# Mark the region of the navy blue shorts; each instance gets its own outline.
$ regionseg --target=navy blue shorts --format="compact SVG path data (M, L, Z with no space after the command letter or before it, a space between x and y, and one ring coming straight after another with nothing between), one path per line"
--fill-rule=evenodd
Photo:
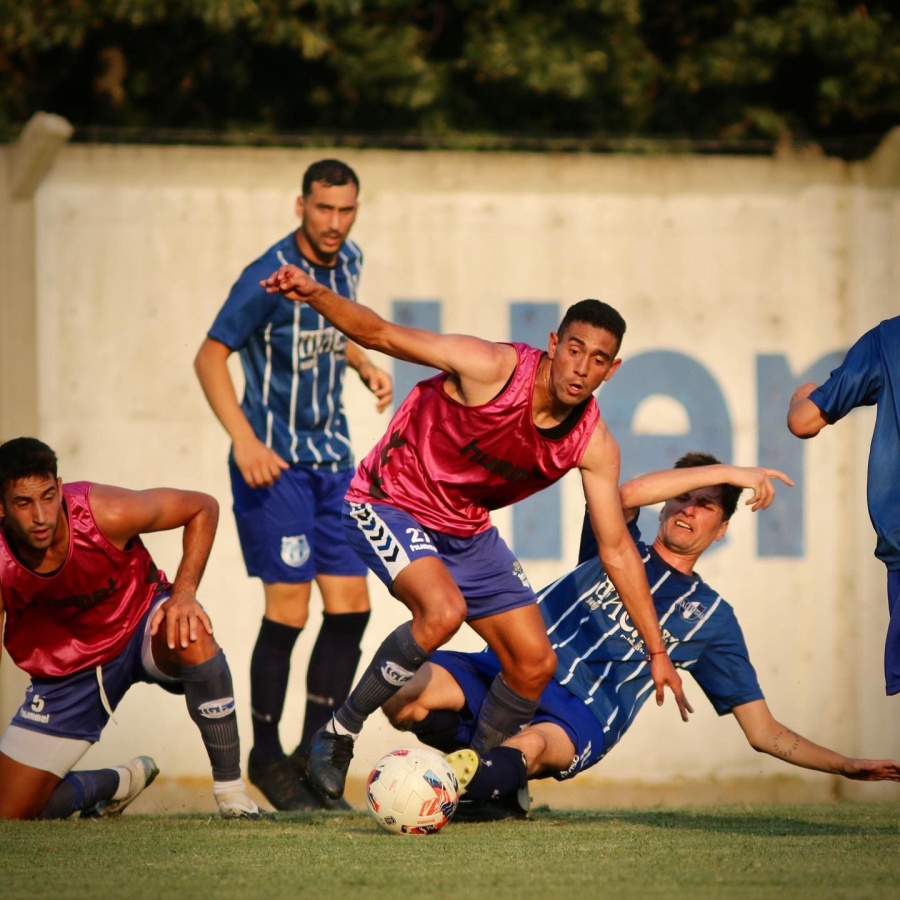
M233 509L244 560L249 575L261 578L265 584L311 582L318 574L340 576L366 576L367 568L347 543L341 521L343 499L353 475L352 468L336 472L298 465L284 471L271 487L252 488L247 485L233 460L229 458L233 497Z
M886 694L891 695L900 693L900 570L887 570L887 588L890 617L885 647L885 668Z
M427 555L436 556L445 564L466 601L469 620L475 620L535 603L536 596L520 564L494 527L471 537L456 537L423 527L417 520L405 512L384 504L344 503L344 524L348 541L359 556L389 589L400 572L414 560Z
M9 723L18 727L59 737L96 742L110 717L102 698L96 669L92 668L72 675L52 678L33 677L26 692L24 701ZM121 654L102 666L103 689L110 708L114 710L131 686L140 682L158 684L173 693L180 694L184 692L182 681L167 678L153 666L149 653L148 623L153 611L170 595L166 593L156 597Z
M549 722L563 729L575 747L575 754L571 765L566 770L537 776L566 780L596 764L605 755L603 725L589 710L583 701L555 681L551 681L541 695L533 723ZM490 649L480 653L437 650L430 658L429 662L447 670L461 687L466 699L466 708L459 713L459 724L456 737L462 744L469 746L474 736L480 710L491 684L501 668L498 658Z

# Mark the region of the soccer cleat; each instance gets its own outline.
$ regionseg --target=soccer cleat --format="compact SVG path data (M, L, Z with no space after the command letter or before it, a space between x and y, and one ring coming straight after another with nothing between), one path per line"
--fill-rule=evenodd
M255 802L248 796L242 782L230 782L218 789L214 783L214 794L219 810L220 816L225 819L241 819L254 820L275 818L272 814L259 808Z
M350 811L354 808L343 798L331 798L320 794L315 791L310 781L307 756L298 747L286 758L292 767L299 786L300 791L304 796L304 801L307 805L301 808L312 810L345 811Z
M476 751L468 748L464 748L447 754L445 758L457 777L460 797L464 794L467 788L479 770L482 761Z
M468 800L461 797L451 822L488 822L506 820L525 820L529 818L530 798L527 786L495 798L476 800Z
M310 782L315 791L330 799L339 799L344 793L347 772L353 755L354 745L353 739L348 735L339 735L323 726L313 736L308 763Z
M284 757L261 766L254 766L252 752L247 769L248 778L277 810L288 811L316 810L320 808L319 800L299 777L295 766L291 757Z
M159 770L154 760L146 755L134 758L123 766L129 770L131 777L131 781L129 789L125 796L119 799L101 800L80 813L80 818L96 818L119 816L129 804L138 797L141 792L152 783L158 774Z

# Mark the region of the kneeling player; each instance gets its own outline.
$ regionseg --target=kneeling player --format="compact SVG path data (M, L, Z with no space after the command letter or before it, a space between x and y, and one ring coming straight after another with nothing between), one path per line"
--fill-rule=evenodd
M57 475L57 458L52 449L34 438L19 438L0 444L0 626L5 615L4 645L15 663L32 677L25 699L0 740L0 819L64 818L74 812L105 815L121 812L156 775L156 764L147 757L137 757L125 766L84 772L70 771L100 734L120 700L133 684L142 680L184 695L212 763L213 788L221 816L228 818L260 818L258 806L247 796L240 769L240 753L231 675L223 653L214 639L209 618L195 596L212 544L218 517L217 501L202 493L165 489L137 491L84 482L63 486ZM157 569L139 535L183 527L183 556L172 583Z

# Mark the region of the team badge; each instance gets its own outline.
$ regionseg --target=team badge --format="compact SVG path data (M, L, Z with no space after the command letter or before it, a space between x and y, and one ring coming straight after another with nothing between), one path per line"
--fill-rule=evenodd
M515 561L513 565L513 573L519 580L524 587L531 588L531 585L527 576L523 568L519 562Z
M310 554L309 544L305 534L294 536L283 536L281 540L281 559L285 564L294 568L300 567L308 561Z
M678 604L680 616L688 621L697 621L701 619L705 613L707 608L699 602L695 601L682 601Z

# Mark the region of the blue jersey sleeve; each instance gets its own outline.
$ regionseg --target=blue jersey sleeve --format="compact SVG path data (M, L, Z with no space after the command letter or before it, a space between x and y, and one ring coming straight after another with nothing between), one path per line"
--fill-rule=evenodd
M249 265L242 273L231 289L230 293L208 332L208 336L224 344L234 351L244 347L254 332L264 323L270 319L280 295L267 293L260 285L260 281L270 276L278 264L264 256Z
M705 647L696 663L686 667L712 704L718 714L723 715L729 712L736 706L764 698L739 624L732 610L728 606L727 611L722 611L717 633Z
M599 547L590 522L589 513L585 509L577 562L578 566L589 560L597 558L599 553ZM633 540L637 543L640 538L640 531L637 524L640 510L628 524L628 530Z
M862 336L850 349L840 366L832 371L827 381L812 392L809 399L816 404L831 424L846 416L855 407L873 405L877 402L884 375L876 332L874 328Z

